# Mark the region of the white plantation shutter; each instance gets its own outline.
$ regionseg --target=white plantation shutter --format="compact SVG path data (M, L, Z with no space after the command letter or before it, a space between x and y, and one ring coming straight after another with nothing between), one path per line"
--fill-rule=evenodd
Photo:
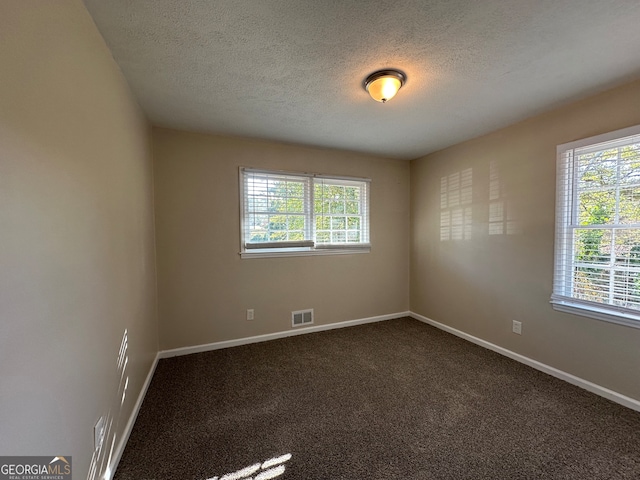
M245 256L256 256L271 251L280 254L334 250L334 254L357 250L369 249L369 179L283 172L241 168L241 253Z
M640 126L558 146L554 286L551 301L556 309L634 326L640 327Z

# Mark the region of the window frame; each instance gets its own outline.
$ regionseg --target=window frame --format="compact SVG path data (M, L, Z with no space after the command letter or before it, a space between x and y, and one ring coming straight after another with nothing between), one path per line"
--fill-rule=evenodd
M611 142L613 149L616 142L620 145L640 143L640 124L604 134L591 137L557 146L556 181L556 220L555 231L553 293L550 301L554 309L562 312L574 314L640 329L640 310L582 299L572 296L571 291L573 284L573 271L577 264L574 251L574 231L586 226L580 225L578 217L579 196L578 177L576 170L576 160L573 154L575 150L593 147L595 151L607 150L603 144ZM614 229L622 223L610 223L608 228ZM617 177L615 185L616 190L620 190L620 182ZM596 150L595 147L603 147Z
M240 225L240 258L258 258L327 255L336 255L370 253L371 249L370 236L370 189L371 179L359 177L320 174L316 173L298 172L243 167L239 167ZM310 203L305 206L305 216L308 223L307 229L311 238L298 241L287 241L265 242L266 247L260 246L260 242L252 243L245 242L247 209L245 207L246 200L245 181L246 174L252 173L304 179L309 182L309 194L303 197ZM325 181L345 184L352 183L361 185L364 194L360 199L364 211L359 215L362 219L359 231L364 238L362 242L336 243L316 243L315 238L316 228L315 224L317 215L314 209L314 193L316 182Z

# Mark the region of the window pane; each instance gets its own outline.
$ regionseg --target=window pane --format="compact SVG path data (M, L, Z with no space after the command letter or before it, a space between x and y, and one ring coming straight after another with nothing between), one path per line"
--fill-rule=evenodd
M317 216L316 219L316 228L319 230L329 230L331 227L331 217L327 216Z
M319 243L330 243L331 238L330 233L331 232L325 231L321 232L317 232L316 235L316 242Z
M290 213L304 213L304 198L288 198L286 202L286 211Z
M347 222L347 228L350 230L359 230L360 228L360 218L358 217L348 217Z
M623 230L615 230L615 260L617 264L624 264L625 266L638 265L640 262L640 229L625 229Z
M285 231L271 231L269 237L269 241L286 241L287 239L287 232Z
M286 230L286 216L282 215L274 215L269 217L269 229L270 231L279 230Z
M574 271L574 297L579 299L603 303L608 303L609 299L609 294L610 270L604 269L580 267L576 267Z
M268 189L267 182L266 178L256 177L257 178L252 178L248 180L247 185L247 191L250 196L261 196L266 197Z
M249 242L263 242L268 241L268 227L269 219L268 215L254 215L250 217L249 234Z
M344 214L345 212L345 206L344 202L340 201L331 201L330 204L330 213L335 214Z
M346 187L345 190L345 196L346 200L354 201L358 201L359 203L360 197L360 189L356 187Z
M620 158L621 156L620 165L620 181L621 185L640 185L640 144L634 144L621 148Z
M598 188L608 186L615 185L616 181L617 159L617 153L608 152L598 152L578 156L578 189Z
M346 241L346 235L344 231L338 231L336 232L332 232L331 237L332 244L333 243L345 243Z
M315 183L314 188L314 196L317 198L323 198L325 195L325 191L326 191L328 195L328 191L329 187L321 183Z
M314 209L316 214L329 213L330 211L330 206L331 202L329 200L325 200L321 197L316 196L315 201Z
M300 231L300 232L293 231L289 231L288 234L288 241L300 241L305 240L304 236L304 232Z
M268 200L268 211L274 213L286 212L286 200L282 198L278 197L274 197L270 196Z
M264 197L257 196L250 199L249 204L249 209L255 211L266 212L268 208L268 201L266 196Z
M613 303L618 306L640 310L640 229L614 230L615 238L615 269L613 281Z
M578 211L580 225L605 225L615 223L616 194L614 190L606 190L604 191L589 191L580 193Z
M577 229L575 232L575 261L579 263L600 264L608 264L611 259L611 245L612 231L608 229Z
M331 228L334 230L343 230L346 228L345 219L344 217L332 217Z
M640 186L637 187L621 189L619 196L619 224L640 224Z
M302 198L304 195L304 184L301 182L294 182L288 181L286 189L287 196L291 197L295 197Z
M347 242L360 242L360 232L358 231L348 231L347 234Z
M288 219L288 229L291 230L304 230L305 222L305 218L302 216L289 216Z
M615 271L614 278L613 303L618 306L627 308L631 308L636 310L640 310L640 268L635 270Z
M347 201L345 204L346 213L349 214L359 214L360 212L360 206L359 202L351 201Z
M345 199L345 192L344 187L340 186L333 185L329 187L329 196L334 200L340 201L344 201Z

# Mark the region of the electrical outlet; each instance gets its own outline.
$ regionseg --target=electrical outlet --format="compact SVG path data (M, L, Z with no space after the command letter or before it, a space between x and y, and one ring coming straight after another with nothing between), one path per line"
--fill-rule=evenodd
M254 320L254 309L247 309L246 318L249 321Z
M512 322L512 332L516 334L521 335L522 333L522 322L514 320Z
M94 449L97 450L101 448L104 438L104 417L100 417L100 418L97 422L94 427Z

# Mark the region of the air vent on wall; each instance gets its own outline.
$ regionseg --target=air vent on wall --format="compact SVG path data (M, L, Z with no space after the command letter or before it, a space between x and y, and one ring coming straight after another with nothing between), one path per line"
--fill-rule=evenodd
M313 324L313 309L307 309L309 310L292 311L292 326L295 327L304 325Z

